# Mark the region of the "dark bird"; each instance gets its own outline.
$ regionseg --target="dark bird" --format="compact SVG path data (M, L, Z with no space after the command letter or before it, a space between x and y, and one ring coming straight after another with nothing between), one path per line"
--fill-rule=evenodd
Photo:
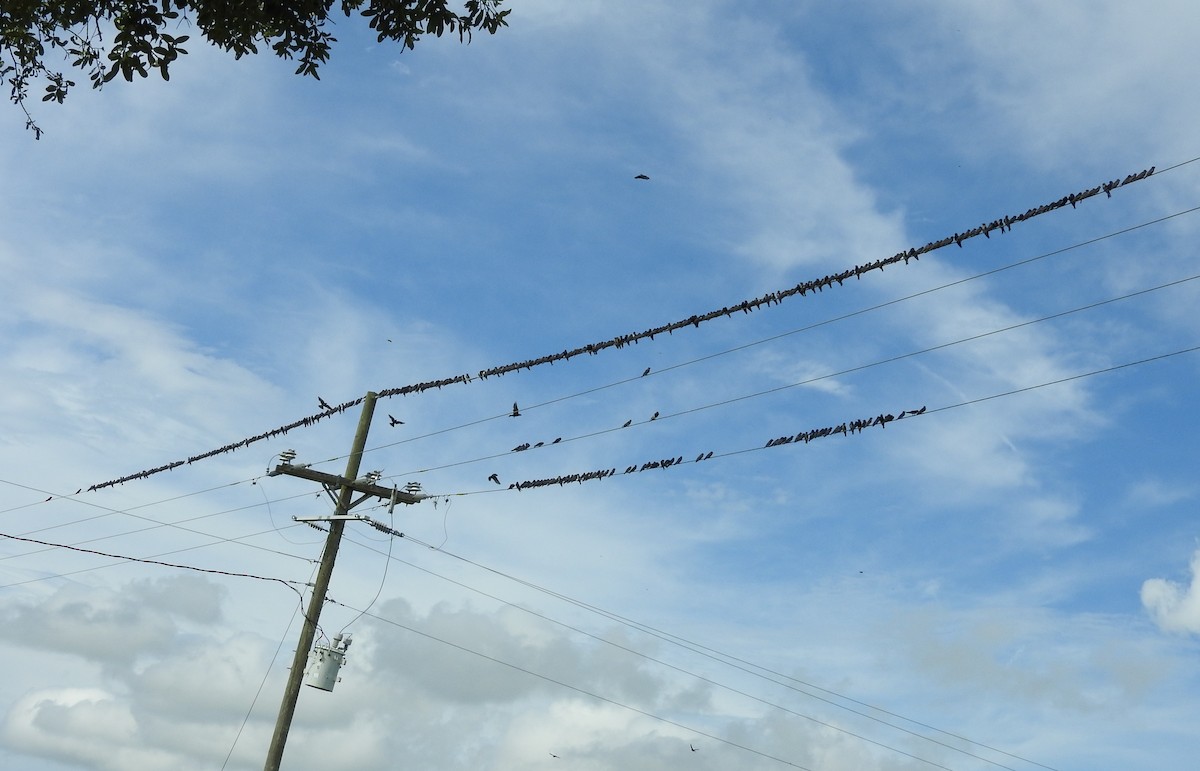
M324 399L318 396L319 407L324 410L329 411L333 409Z
M556 444L562 441L562 438L560 437L558 438L557 438L550 444Z
M689 747L692 752L696 752L698 750L693 745L689 744Z
M76 491L75 495L79 495L82 491L82 488L81 488Z
M395 418L390 414L388 414L389 423L392 428L398 425L403 425L404 421L399 420Z
M643 174L639 174L635 176L635 179L640 180L647 180L651 179L647 175Z
M540 447L544 446L544 442L539 441L538 443L534 444L534 447Z
M560 757L553 753L549 753L551 757L556 758L557 758Z
M518 404L514 402L511 414L512 417L519 417L520 415Z
M651 372L651 368L647 367L642 374L642 377L648 376Z
M501 484L497 474L493 472L488 478L488 480L493 482L498 485Z
M624 423L622 427L625 428L629 427L632 423L632 418Z
M659 416L660 413L657 410L652 416L650 419L651 421L656 420Z
M46 501L43 502L48 502L52 500L53 498L53 496L51 496L44 500Z

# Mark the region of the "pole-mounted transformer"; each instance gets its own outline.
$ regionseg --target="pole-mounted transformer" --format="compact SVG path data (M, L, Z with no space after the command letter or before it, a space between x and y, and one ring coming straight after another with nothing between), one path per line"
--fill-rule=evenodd
M352 641L350 633L345 635L338 633L333 639L332 643L327 645L318 644L314 648L309 658L308 667L305 674L305 684L326 691L332 691L336 682L340 681L338 674L341 667L345 662L345 653Z

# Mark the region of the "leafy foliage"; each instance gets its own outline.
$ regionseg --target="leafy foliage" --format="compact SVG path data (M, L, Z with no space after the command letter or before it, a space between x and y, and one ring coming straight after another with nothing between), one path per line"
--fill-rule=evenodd
M190 35L174 33L189 27L199 30L205 39L239 58L267 45L278 57L299 62L295 73L319 78L318 67L328 60L335 38L325 29L335 0L108 0L45 2L41 0L5 0L0 6L0 75L10 86L12 102L25 112L27 128L42 136L26 105L32 82L45 81L42 102L63 102L76 82L44 62L48 51L64 54L71 67L86 72L95 89L119 76L130 82L136 74L145 79L153 69L169 81L170 65L188 50L183 47ZM493 34L507 23L508 10L499 10L504 0L466 0L450 8L450 0L340 0L339 10L347 17L358 15L367 19L379 42L390 39L411 50L423 35L458 34L460 42L469 42L475 29Z

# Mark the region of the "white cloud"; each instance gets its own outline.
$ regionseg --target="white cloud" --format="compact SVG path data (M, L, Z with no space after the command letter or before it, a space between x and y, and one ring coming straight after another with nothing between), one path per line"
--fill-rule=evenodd
M1140 594L1142 603L1154 622L1162 629L1170 632L1200 634L1200 549L1193 556L1190 565L1192 576L1189 584L1159 578L1149 579L1143 583Z

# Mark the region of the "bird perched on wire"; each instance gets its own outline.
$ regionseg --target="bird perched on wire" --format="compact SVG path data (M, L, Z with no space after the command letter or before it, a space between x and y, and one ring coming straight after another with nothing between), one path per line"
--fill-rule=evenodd
M389 423L392 428L398 425L403 425L404 421L399 420L395 418L390 414L388 414Z
M498 485L501 484L497 473L492 473L488 478L488 480L493 482Z
M324 399L318 396L319 407L324 410L329 411L333 409Z
M642 374L642 378L649 375L651 371L651 367L647 367Z
M630 419L625 422L622 427L625 428L629 427L632 423L632 419Z
M651 179L647 175L643 173L644 174L639 174L634 177L637 180L647 180Z
M521 413L520 414L519 408L517 402L514 402L511 414L511 417L519 417Z
M653 415L651 416L650 420L652 421L657 420L660 414L658 411L655 411Z

